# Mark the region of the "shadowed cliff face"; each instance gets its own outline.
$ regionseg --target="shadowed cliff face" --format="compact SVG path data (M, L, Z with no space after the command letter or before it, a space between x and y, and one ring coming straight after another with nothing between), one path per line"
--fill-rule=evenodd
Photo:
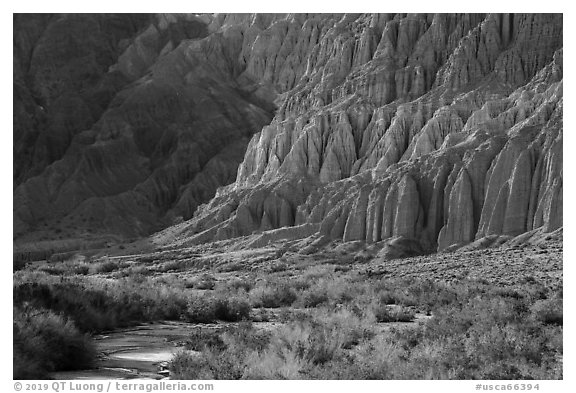
M121 50L122 44L150 21L151 16L115 15L86 15L14 14L14 186L41 172L50 164L63 156L75 134L90 128L102 113L112 97L127 82L120 73L108 73L108 69L116 60Z
M355 15L289 16L279 19L255 40L244 75L271 83L280 94L275 118L251 140L234 184L219 190L214 200L198 209L193 220L169 230L175 244L190 244L237 237L288 226L294 229L270 232L269 239L296 239L315 233L323 239L361 240L371 242L403 238L419 250L434 251L465 244L488 235L516 236L536 229L551 231L562 226L562 15ZM228 16L218 26L240 22Z
M201 243L269 231L269 239L314 237L372 242L403 238L422 251L444 250L491 234L514 236L536 229L550 231L562 226L562 16L549 14L509 15L443 14L241 15L199 16L172 15L137 17L130 26L107 34L107 45L115 51L102 74L64 88L46 78L38 80L31 66L15 66L15 84L22 78L22 88L15 88L15 187L15 232L22 234L47 227L82 228L127 236L142 235L166 226L179 217L189 220L156 237L169 244ZM15 43L15 64L27 64L17 52L36 54L63 17L44 18L31 27L23 23ZM97 46L84 45L88 58L100 58ZM105 97L95 106L85 91Z
M241 48L234 38L220 32L208 33L208 20L189 15L78 15L52 16L20 15L15 17L14 199L14 226L16 237L33 233L56 237L98 234L113 234L125 237L142 236L169 225L177 217L190 218L197 205L210 199L218 187L233 181L251 135L270 122L273 105L270 100L256 95L249 79L239 80Z

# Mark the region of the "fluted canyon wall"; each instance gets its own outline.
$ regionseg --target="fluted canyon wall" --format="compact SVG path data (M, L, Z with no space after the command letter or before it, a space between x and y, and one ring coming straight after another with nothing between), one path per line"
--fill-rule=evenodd
M251 58L246 74L272 82L281 93L275 119L252 138L234 184L221 190L210 203L199 208L193 220L178 227L181 241L190 243L220 240L293 225L292 237L307 236L312 227L326 239L359 240L370 242L401 238L412 241L422 251L433 251L464 244L489 235L514 236L539 228L547 232L562 227L562 15L410 15L367 15L307 16L303 22L296 16L283 17L269 28L265 39L256 39L259 57ZM297 39L290 33L298 30Z
M54 93L37 80L35 67L19 65L25 80L16 130L38 129L37 134L54 135L46 121L65 134L43 159L33 160L33 166L15 165L15 229L24 234L47 222L51 225L84 225L89 229L141 235L168 224L178 217L188 220L172 228L169 242L187 245L266 232L269 240L317 235L321 238L378 242L389 239L407 239L422 251L442 250L490 235L514 236L536 229L550 231L562 226L562 15L546 14L434 14L244 15L150 16L132 21L135 30L107 33L116 57L107 71L80 86L66 87L85 104L62 109L50 100ZM15 58L34 58L50 30L27 32L15 45ZM95 110L88 98L93 90L105 97ZM28 157L37 153L37 144L26 143ZM99 58L88 44L82 44L93 58ZM89 122L80 110L96 113ZM63 22L57 18L48 20L48 27ZM16 47L27 55L17 56Z
M209 200L219 186L233 182L250 137L271 121L274 106L269 96L259 97L249 79L241 79L241 66L234 33L209 32L209 20L193 15L14 15L14 232L17 239L37 234L44 238L114 234L124 238L142 236L170 225L177 218L190 218L198 205Z

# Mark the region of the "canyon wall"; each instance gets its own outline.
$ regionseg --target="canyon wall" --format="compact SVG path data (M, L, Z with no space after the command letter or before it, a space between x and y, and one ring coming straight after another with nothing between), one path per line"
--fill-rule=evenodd
M240 50L235 37L241 32L209 32L209 20L193 15L14 15L14 231L16 239L31 240L113 234L125 239L147 235L178 220L190 218L198 205L209 200L218 187L233 182L250 137L271 121L274 105L269 96L259 97L249 79L241 78Z
M172 244L196 244L267 232L271 238L316 236L326 240L378 242L401 237L423 252L443 250L492 235L514 236L534 230L552 231L562 226L562 14L222 14L218 15L141 15L118 27L103 16L94 17L112 55L106 57L90 41L98 38L84 32L63 51L74 53L81 46L84 56L74 55L73 70L85 70L91 77L69 73L71 82L59 87L61 66L43 54L42 45L56 45L58 26L81 16L54 16L18 30L27 34L15 34L15 130L15 232L23 236L43 229L82 230L140 236L182 220L158 237Z
M368 15L308 16L303 23L296 17L287 17L272 25L255 60L252 56L245 72L251 77L271 81L280 93L275 119L252 138L234 184L219 190L214 200L198 209L193 220L174 228L181 243L188 244L232 238L283 227L295 227L290 237L307 236L311 224L324 239L360 240L370 242L401 238L414 242L421 251L440 251L492 235L516 236L536 229L551 231L562 226L562 15L423 15ZM300 32L292 39L292 30Z

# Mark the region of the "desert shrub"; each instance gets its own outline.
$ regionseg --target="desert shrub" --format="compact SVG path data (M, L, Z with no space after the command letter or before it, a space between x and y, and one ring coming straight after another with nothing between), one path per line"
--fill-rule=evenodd
M329 370L339 367L344 364L348 365L350 361L349 349L354 346L349 339L354 336L347 327L328 319L318 319L293 322L281 328L273 334L267 347L262 351L254 353L247 361L244 378L255 379L287 379L330 378ZM359 342L357 337L355 342Z
M250 303L245 299L236 296L225 299L218 299L216 313L216 317L221 320L231 322L235 322L249 319L251 308Z
M271 311L263 308L253 309L253 313L251 318L253 322L268 322L273 319L274 315Z
M220 336L221 334L221 330L211 329L194 329L191 334L187 338L185 344L185 348L189 350L198 351L203 351L206 347L210 348L214 348L223 350L226 346Z
M169 364L170 375L172 379L203 379L208 376L202 374L198 371L206 367L206 363L204 359L201 355L184 350L181 350L174 355Z
M304 271L302 277L303 279L309 282L315 282L319 280L324 279L328 277L335 278L332 274L334 271L334 266L320 265L313 265Z
M537 285L519 286L515 288L499 288L477 282L465 281L460 284L443 284L422 280L386 280L350 283L333 276L308 281L312 284L300 293L297 305L316 305L315 311L296 314L293 309L286 313L285 325L271 333L271 337L256 349L234 344L235 339L221 337L225 347L213 345L196 358L196 369L182 374L189 378L303 379L308 378L377 379L539 379L562 378L562 305L560 293L543 299L544 292ZM406 303L433 310L432 317L425 322L391 328L385 335L375 335L375 322L410 321L414 319L414 306L407 307ZM264 288L269 290L279 283L287 284L292 281L280 280L257 285L251 292L251 298Z
M213 275L207 274L205 273L200 276L193 279L191 281L195 289L204 290L213 290L216 284L216 280Z
M27 262L26 261L18 260L14 260L13 263L13 272L19 271L25 268L27 264Z
M314 315L314 319L324 325L328 326L341 332L343 338L342 347L349 350L362 342L372 339L375 335L374 330L374 324L375 320L373 316L367 313L358 313L352 305L347 307L341 307L335 310L329 309L324 309Z
M88 336L81 333L75 326L73 322L48 310L33 308L14 308L13 324L14 344L14 379L36 379L45 378L49 372L90 368L95 360L96 352Z
M50 264L52 265L46 265L39 268L39 270L48 274L52 275L61 276L67 273L67 269L63 266L59 264L58 265L54 264Z
M82 275L86 275L89 273L90 269L88 265L86 264L79 264L81 265L76 265L72 267L71 272L72 270L72 274Z
M390 307L383 304L379 304L373 308L373 312L377 322L410 322L414 320L415 314L413 310L403 307Z
M393 339L408 351L407 367L403 367L402 377L408 379L423 378L478 379L528 379L537 377L545 379L559 375L558 359L561 359L562 346L559 339L562 334L561 327L548 327L541 320L529 318L531 312L526 299L510 291L496 291L499 295L494 295L494 291L490 289L483 294L471 293L469 297L438 309L424 327L419 327L408 334L406 330L395 332Z
M289 278L290 279L285 281L293 290L297 292L301 292L306 290L310 288L314 283L314 280L312 280L306 277L298 276L294 276Z
M26 304L39 308L47 309L66 316L74 321L77 327L84 332L96 332L128 325L142 321L150 321L164 319L178 319L186 308L186 298L184 294L175 289L157 284L150 280L138 282L128 278L111 281L91 277L75 276L66 279L47 276L38 276L33 282L15 280L13 290L14 306L21 306Z
M525 275L521 278L520 283L525 284L532 284L537 282L536 278L532 275Z
M189 299L188 306L185 315L185 319L190 322L197 323L211 323L220 320L231 322L235 322L249 319L251 307L247 300L235 296L227 298L212 296L199 296Z
M532 305L531 310L533 315L536 320L544 324L558 325L563 326L563 310L562 299L555 298L553 299L539 300Z
M454 288L444 284L440 284L429 280L407 279L394 283L394 295L396 299L396 303L405 306L417 306L428 309L434 309L443 305L449 304L456 300L458 296Z
M83 262L67 261L65 262L52 262L39 268L40 271L53 275L61 276L80 275L87 275L90 271L90 265Z
M492 295L500 297L507 297L515 299L522 299L523 297L522 293L517 289L516 288L504 287L496 287L491 290Z
M180 378L214 378L218 379L261 378L426 379L529 379L562 378L562 292L548 289L536 281L510 287L495 287L477 280L464 280L450 284L410 278L398 279L367 278L361 275L337 276L333 268L310 266L310 272L294 277L287 273L256 281L251 277L218 282L208 274L215 284L211 292L189 291L184 279L171 274L153 278L140 275L115 279L77 275L58 277L39 271L22 270L14 274L14 303L17 308L27 306L48 311L64 320L74 321L77 331L92 332L138 322L179 318L198 323L211 323L219 320L240 321L240 328L192 333L187 348L199 352L185 351L178 354L171 363L172 376ZM13 362L20 375L33 375L28 369L49 369L47 359L30 355L21 349ZM282 308L273 312L285 325L271 332L260 331L243 322L253 313L254 320L270 319L264 307ZM386 329L386 334L375 334L383 329L376 322L413 320L415 311L431 311L432 319ZM302 311L291 307L307 307Z
M385 291L381 293L380 292L379 301L382 304L388 305L397 304L399 301L392 291Z
M230 262L218 267L217 270L220 272L230 272L239 271L244 269L244 264L239 262Z
M269 345L270 333L258 331L250 324L242 323L237 327L222 330L219 339L211 339L206 343L210 345L204 345L201 354L186 352L179 352L170 363L171 377L179 379L240 379L244 377L246 367L249 358L264 350Z
M351 269L352 271L352 265L339 265L335 267L334 272L337 273L342 273L349 272Z
M137 261L143 263L148 264L156 261L158 256L157 255L149 254L147 255L145 255L138 258Z
M330 275L323 278L308 278L305 282L309 285L301 287L300 294L297 305L301 307L310 308L317 307L321 305L332 305L348 303L355 299L358 300L363 291L348 281L342 278Z
M195 297L189 300L184 316L185 320L189 322L196 323L211 323L216 321L216 303L214 299L210 299L201 297Z
M266 331L255 329L252 323L248 321L249 322L240 322L238 325L224 329L221 336L228 349L243 351L247 350L260 352L267 348L271 338L271 333Z
M98 274L106 273L110 273L119 270L122 266L119 262L110 260L104 260L106 261L94 263L91 268L91 272Z
M317 307L318 305L326 303L329 301L329 296L325 288L313 287L315 288L310 288L306 290L301 294L299 303L304 307L309 308Z
M177 272L185 270L187 266L188 262L187 260L172 260L159 265L155 268L156 273L157 272L163 273L168 272Z
M271 264L264 269L268 273L276 273L283 272L287 270L288 270L289 266L285 261L276 261Z
M291 306L296 300L298 296L295 290L291 287L289 283L284 281L279 281L275 282L265 283L261 282L253 288L249 295L252 306L257 308L261 307L272 308L276 308L286 306Z
M171 378L178 379L192 379L196 380L201 379L206 380L210 379L225 380L237 380L242 378L244 369L244 365L243 360L238 352L232 352L228 350L222 351L210 348L207 348L200 354L182 352L176 355L170 364Z
M133 279L140 280L144 280L144 277L152 275L154 272L153 270L146 266L139 265L137 266L131 266L128 268L122 271L122 276L126 277L130 277Z
M255 284L254 279L244 278L233 278L233 279L226 281L215 288L220 291L236 293L240 291L249 292L251 291Z
M355 314L346 309L341 309L335 312L324 308L313 318L303 318L289 323L272 332L257 330L250 324L245 323L236 328L224 329L220 335L220 339L200 337L196 342L203 341L201 355L188 353L175 357L170 365L174 378L237 379L319 378L325 377L332 367L345 367L351 362L349 350L362 343L367 342L375 336L369 326L371 321L358 319Z
M330 327L319 323L315 323L303 328L302 333L302 338L306 338L306 340L295 339L295 342L290 342L290 333L288 333L288 340L284 341L286 347L295 351L296 355L302 358L302 359L315 365L324 364L333 360L344 347L344 338L340 331L336 330Z

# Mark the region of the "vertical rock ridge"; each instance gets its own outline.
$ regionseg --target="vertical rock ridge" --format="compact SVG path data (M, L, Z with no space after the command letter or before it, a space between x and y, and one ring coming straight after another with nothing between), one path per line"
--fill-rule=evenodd
M73 143L74 149L39 178L14 191L21 201L16 214L22 222L35 221L56 202L60 212L80 211L89 198L106 198L106 208L132 197L144 204L137 209L152 209L146 220L195 216L181 227L191 242L224 239L292 225L319 224L320 234L335 239L377 242L398 237L414 240L426 251L442 250L493 234L512 236L539 228L551 230L562 226L562 14L301 14L233 15L185 17L159 16L124 44L115 69L132 87L116 95L104 117ZM215 190L216 183L205 187L206 194L190 189L211 172L228 181L235 171L224 165L227 146L239 146L251 136L234 184ZM93 111L89 107L71 121L79 128ZM110 150L119 155L116 169L105 165ZM193 23L202 23L206 31L193 37ZM62 108L77 106L74 96L60 102ZM65 181L66 177L91 179L88 185ZM209 203L198 205L210 191L217 193ZM45 189L50 201L32 194ZM71 164L81 171L56 169ZM115 181L128 176L135 182ZM144 98L153 95L162 101Z

